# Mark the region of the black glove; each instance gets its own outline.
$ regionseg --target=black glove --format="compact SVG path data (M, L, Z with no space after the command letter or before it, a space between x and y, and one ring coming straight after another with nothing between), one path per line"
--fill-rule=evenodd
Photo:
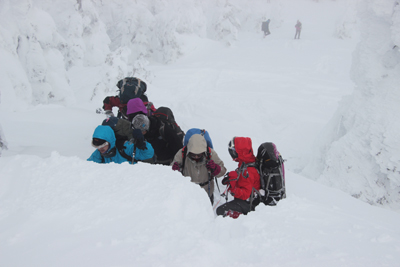
M230 183L229 180L229 172L228 174L224 176L223 180L220 182L224 185L228 185Z
M145 143L144 137L141 130L139 129L134 129L133 131L132 129L132 133L134 140L135 138L135 147L141 150L147 150L146 141Z

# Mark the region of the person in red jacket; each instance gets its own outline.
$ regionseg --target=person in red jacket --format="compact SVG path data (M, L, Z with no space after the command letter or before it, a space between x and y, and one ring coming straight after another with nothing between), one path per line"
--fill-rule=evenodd
M233 160L238 162L238 168L234 171L229 172L222 181L222 184L229 186L230 193L234 196L234 200L226 203L218 207L216 211L217 215L228 216L236 218L241 214L245 215L250 211L254 210L255 206L259 204L259 201L252 189L260 190L260 176L254 164L256 160L253 152L251 139L247 137L234 137L229 143L228 150Z
M117 117L125 119L130 120L128 115L127 112L127 104L125 104L121 103L119 96L107 96L103 101L103 108L105 112L106 115L110 116L114 116L112 109L114 107L118 107L119 111ZM147 96L143 94L140 98L143 102L144 106L148 109L147 114L151 115L152 113L156 111L156 109L153 104L153 103L148 100Z
M119 111L117 117L120 118L128 119L128 116L126 115L127 109L127 104L122 104L119 97L117 96L107 96L103 101L103 108L105 112L105 114L110 116L114 116L112 109L114 107L118 107Z

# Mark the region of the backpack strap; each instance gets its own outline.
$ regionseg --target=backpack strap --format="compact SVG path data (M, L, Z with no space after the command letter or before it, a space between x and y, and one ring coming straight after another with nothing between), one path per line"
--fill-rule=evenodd
M159 133L163 140L167 140L165 138L165 123L160 119L157 120L160 122Z
M248 178L248 171L246 175L245 172L246 172L248 167L253 167L257 169L258 172L257 164L256 162L252 162L250 163L243 163L238 169L238 176L239 178L240 174L246 179Z
M183 171L184 171L186 156L187 156L187 146L184 146L182 149L182 160L181 171L182 175L184 175Z
M128 160L129 162L136 163L138 162L138 160L129 155L124 152L126 151L124 151L126 147L125 147L124 143L118 142L116 142L116 145L117 149L121 156ZM135 149L136 151L136 147L135 145ZM135 154L135 151L134 152Z

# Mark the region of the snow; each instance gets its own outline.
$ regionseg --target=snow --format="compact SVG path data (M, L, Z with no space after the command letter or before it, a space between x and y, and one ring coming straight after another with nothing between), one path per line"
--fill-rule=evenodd
M0 266L342 266L399 266L400 238L398 204L399 128L394 116L398 113L398 50L392 49L399 39L398 11L391 13L394 1L331 1L253 1L253 5L244 6L237 0L226 6L219 1L214 5L209 1L184 1L191 15L167 12L180 5L179 1L171 1L171 8L161 1L130 2L129 7L141 13L139 20L128 20L130 13L120 0L106 2L62 1L56 6L53 1L0 1L0 85L0 141L9 149L0 151ZM186 131L191 128L205 128L210 134L215 148L229 171L237 167L228 154L227 145L232 136L252 137L254 150L263 142L273 141L285 159L287 196L274 207L260 205L252 212L235 220L216 216L204 191L169 167L145 164L97 164L85 161L93 151L90 143L94 129L104 120L104 115L94 113L106 95L114 95L118 79L134 74L147 81L149 98L156 107L167 106L172 109L179 125ZM271 18L271 35L263 39L259 26L263 16ZM297 18L304 24L300 40L293 40ZM226 201L215 188L214 194L219 205ZM137 39L130 43L129 33L136 27ZM230 30L230 34L222 34L214 29ZM384 195L388 201L376 203ZM158 34L150 32L158 25Z

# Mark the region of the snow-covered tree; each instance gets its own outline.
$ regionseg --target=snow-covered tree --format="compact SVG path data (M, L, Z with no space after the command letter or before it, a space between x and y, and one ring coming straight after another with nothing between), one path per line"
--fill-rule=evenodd
M238 7L227 0L228 1L217 1L216 3L218 8L214 9L214 16L211 23L209 25L209 36L213 37L214 39L224 41L227 45L231 45L237 38L238 32L240 28L240 22L237 18L238 13L239 15L240 10Z
M306 168L305 173L325 183L343 190L358 198L373 204L383 204L400 208L400 158L396 156L400 148L399 132L400 128L400 123L397 117L400 112L399 102L400 66L400 8L398 1L367 0L360 2L359 10L361 33L361 40L354 54L352 72L352 77L356 85L353 95L343 100L335 117L330 123L320 140L319 153L316 153L316 158L312 164Z

